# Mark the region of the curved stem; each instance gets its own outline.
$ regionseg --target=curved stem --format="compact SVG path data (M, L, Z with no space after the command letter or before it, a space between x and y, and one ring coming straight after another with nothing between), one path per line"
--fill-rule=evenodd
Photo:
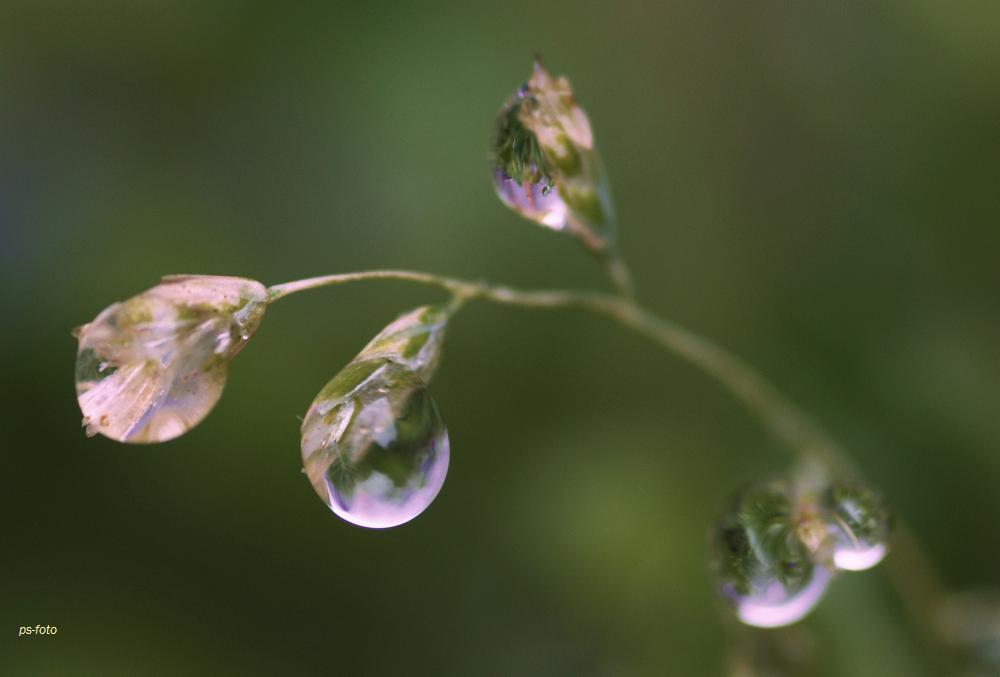
M269 298L272 302L299 291L363 280L389 279L413 282L443 288L452 294L452 310L456 309L469 300L481 299L496 303L531 308L580 308L609 318L696 366L716 380L762 421L767 429L792 452L807 462L799 470L807 480L814 480L807 472L825 477L830 474L855 473L849 455L827 433L753 367L716 343L655 314L638 303L620 286L621 295L573 290L521 290L505 286L403 270L378 270L322 276L276 285L269 288ZM902 561L888 571L903 598L922 599L923 613L934 613L945 593L926 558L922 556L912 535L905 533L900 546L910 554L920 555L917 567L906 569ZM934 639L932 630L918 618L919 629L929 641Z
M634 302L620 302L593 308L611 316L621 324L646 337L698 367L716 379L762 421L774 436L793 451L805 454L808 458L817 460L830 469L846 469L851 465L845 454L824 430L819 427L749 364L710 340L656 315Z
M635 299L635 287L633 278L630 270L622 257L616 251L605 260L605 264L606 270L611 281L620 296L630 299Z
M520 290L509 287L407 270L378 270L322 276L280 284L268 288L271 302L300 291L363 280L394 279L441 287L461 299L482 299L496 303L532 308L577 307L609 317L700 368L713 377L762 420L766 427L791 450L805 454L831 468L845 469L851 466L846 456L829 436L751 366L717 344L647 310L629 296L590 292L569 290Z
M949 645L942 633L937 614L941 610L948 591L910 525L898 518L894 531L893 548L897 556L888 558L885 564L888 576L904 609L913 619L920 636L932 647L941 647L936 653L937 660L953 668L959 655L954 646Z
M272 302L294 293L316 288L364 280L387 279L402 280L442 287L455 293L480 287L475 283L459 280L455 280L431 274L413 271L399 270L377 270L328 275L310 278L274 285L268 288L268 299Z

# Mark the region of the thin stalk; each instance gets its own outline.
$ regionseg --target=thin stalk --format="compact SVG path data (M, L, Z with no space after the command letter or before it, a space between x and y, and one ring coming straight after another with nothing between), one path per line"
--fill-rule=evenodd
M635 287L632 275L627 265L624 260L617 252L614 252L604 260L606 271L612 283L620 296L630 299L635 299Z
M619 287L619 294L566 290L521 290L505 286L404 270L378 270L322 276L280 284L269 288L269 300L273 302L297 292L358 281L386 279L413 282L441 288L453 294L449 312L454 312L468 300L480 299L500 304L539 309L578 308L607 317L694 365L712 377L749 409L773 435L803 462L801 471L826 475L854 472L854 465L846 451L827 433L753 367L718 344L656 314L639 304L627 291L630 287ZM928 560L923 555L911 532L899 536L900 549L907 553L904 559L917 558L910 568L902 561L889 567L890 577L904 599L920 599L920 608L909 608L922 635L929 640L938 640L929 624L919 616L938 609L945 592Z
M521 290L504 286L405 270L378 270L322 276L275 285L268 289L271 302L300 291L364 280L392 279L413 282L443 288L462 300L481 299L501 304L533 308L579 308L608 317L695 365L713 377L754 413L776 437L792 450L822 461L828 468L847 469L851 464L835 442L754 368L717 344L647 310L629 296L570 290Z
M937 660L953 670L960 661L960 654L943 636L938 616L948 592L911 526L898 518L894 531L893 547L897 557L889 557L885 563L888 576L904 609L912 617L921 636L930 646L940 648L934 653Z

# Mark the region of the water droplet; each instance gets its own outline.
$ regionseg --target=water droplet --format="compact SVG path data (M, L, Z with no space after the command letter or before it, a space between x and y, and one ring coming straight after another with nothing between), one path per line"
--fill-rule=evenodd
M779 581L773 580L763 589L754 595L741 599L736 606L737 615L743 623L756 627L767 628L781 627L792 624L804 618L818 604L827 589L831 576L828 570L819 566L813 566L811 575L795 594L789 596L787 587Z
M424 383L413 370L389 359L378 359L351 364L328 385L309 409L302 426L302 457L306 473L316 491L333 512L347 521L363 527L382 528L397 526L415 518L427 508L441 489L448 469L450 450L448 435L435 402L428 393ZM325 392L339 395L333 403L323 399Z
M776 482L750 488L739 495L717 525L713 546L713 565L720 593L732 607L742 622L757 627L777 627L794 623L808 614L823 597L832 573L814 561L812 554L799 538L794 527L795 519L787 488L783 483Z
M241 278L210 276L170 276L148 291L106 308L94 321L77 329L79 344L76 367L76 388L88 435L100 434L122 442L161 442L181 435L202 420L219 400L225 380L228 363L244 345L231 340L236 313L242 317L251 333L258 326L266 307L266 289L258 282Z
M853 571L865 570L875 566L884 558L888 551L887 541L891 528L890 514L880 495L869 487L861 484L835 483L828 488L822 499L823 515L829 531L832 548L832 561L838 569Z
M525 180L519 183L516 179L505 174L503 170L497 169L494 173L494 184L498 196L505 205L527 218L553 230L560 231L566 227L569 216L569 210L556 188L543 178L537 181Z
M606 175L596 149L587 116L577 103L566 77L553 77L536 61L530 79L506 101L497 115L491 146L491 166L496 193L504 204L526 218L553 230L570 233L594 253L606 253L614 238L614 212Z

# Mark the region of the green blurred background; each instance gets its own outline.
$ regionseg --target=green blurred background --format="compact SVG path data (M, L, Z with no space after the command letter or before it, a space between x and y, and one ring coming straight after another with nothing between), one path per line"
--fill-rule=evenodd
M555 73L568 73L593 125L614 186L624 247L645 303L746 356L833 430L918 533L949 585L965 588L998 584L1000 503L1000 266L1000 173L1000 3L962 1L550 3L500 2L254 4L214 2L13 2L0 9L0 233L5 514L0 563L0 670L5 674L722 675L728 632L705 567L706 530L732 490L787 461L754 419L704 375L599 317L473 305L455 321L433 391L450 429L453 462L445 488L427 513L402 528L381 532L352 528L325 509L299 471L298 420L322 385L395 314L441 294L390 281L302 294L273 308L251 345L235 362L225 397L207 421L183 438L160 446L134 447L84 437L72 384L75 344L68 330L170 273L232 273L272 283L329 272L402 267L531 286L601 287L601 272L574 243L519 220L493 197L486 161L488 135L499 104L527 75L536 49ZM839 580L817 612L788 636L815 651L821 674L884 677L935 674L883 568ZM16 639L17 625L57 624L59 636Z

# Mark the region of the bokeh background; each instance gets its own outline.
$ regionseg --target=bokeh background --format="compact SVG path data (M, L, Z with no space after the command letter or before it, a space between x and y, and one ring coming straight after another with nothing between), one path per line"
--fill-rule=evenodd
M272 283L330 272L402 266L523 286L602 287L602 274L575 243L521 221L493 197L485 158L493 117L504 98L527 76L536 49L554 72L568 74L594 125L619 206L622 246L650 307L718 340L758 366L834 431L919 535L946 583L959 589L995 586L1000 566L1000 313L1000 176L1000 4L977 1L544 3L510 0L500 3L10 2L0 9L0 293L4 489L0 568L0 669L4 674L723 675L733 629L720 612L705 565L707 529L733 489L783 467L788 460L732 398L697 371L601 318L473 304L456 319L433 391L449 426L454 453L446 487L426 514L402 528L377 533L352 527L328 513L300 472L298 420L323 384L396 313L441 296L433 290L386 281L318 291L281 302L234 366L225 396L207 421L183 438L160 446L132 447L83 436L72 383L75 343L68 330L170 273L232 273ZM938 674L883 568L842 578L808 621L782 635L816 660L815 674L888 677ZM17 625L57 624L59 636L17 640Z

